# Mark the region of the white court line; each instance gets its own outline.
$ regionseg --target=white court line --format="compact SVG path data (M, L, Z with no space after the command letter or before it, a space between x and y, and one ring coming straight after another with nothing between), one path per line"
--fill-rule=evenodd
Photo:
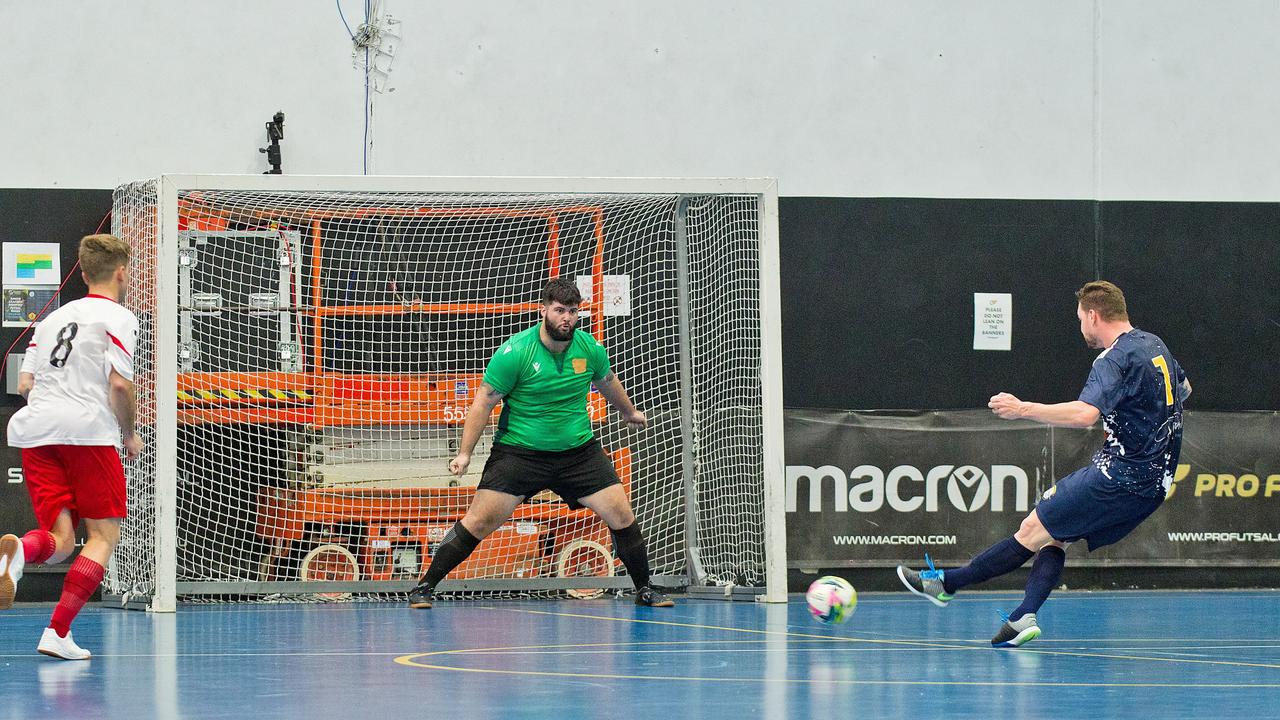
M354 657L368 656L372 657L389 656L393 657L404 655L406 651L394 652L357 652L338 651L334 652L233 652L211 653L139 653L103 654L94 652L92 658L154 658L215 657ZM0 654L0 658L30 658L37 659L46 657L32 650L31 653L15 654Z

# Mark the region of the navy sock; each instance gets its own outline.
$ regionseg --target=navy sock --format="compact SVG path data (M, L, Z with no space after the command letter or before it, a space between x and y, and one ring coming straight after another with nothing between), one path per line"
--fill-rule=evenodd
M1014 537L1010 536L990 547L975 557L964 567L946 570L943 577L944 590L948 593L953 593L963 587L979 583L1007 573L1022 566L1034 553L1020 544Z
M1021 605L1009 615L1010 622L1021 619L1024 615L1038 611L1060 579L1065 562L1065 550L1056 546L1046 546L1040 550L1033 564L1027 581L1024 599Z

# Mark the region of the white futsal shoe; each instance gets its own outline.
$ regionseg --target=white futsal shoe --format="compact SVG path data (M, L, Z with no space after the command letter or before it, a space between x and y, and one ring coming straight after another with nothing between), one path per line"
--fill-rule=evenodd
M1003 616L1004 623L998 632L991 640L991 645L996 648L1018 648L1042 635L1034 613L1027 613L1016 621L1009 620L1007 616Z
M69 630L65 638L59 636L53 628L45 628L37 649L39 653L64 660L88 660L91 656L90 652L78 646L73 639L72 634Z
M0 537L0 610L9 609L13 604L16 594L17 583L21 579L25 560L24 550L21 540L13 534L7 534Z

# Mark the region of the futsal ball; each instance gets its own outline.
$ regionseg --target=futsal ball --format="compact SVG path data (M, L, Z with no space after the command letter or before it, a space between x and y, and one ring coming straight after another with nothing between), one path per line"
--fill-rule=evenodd
M816 621L828 624L838 624L847 620L854 612L857 602L856 591L851 584L842 578L834 576L825 576L813 581L806 594L806 599L810 612Z

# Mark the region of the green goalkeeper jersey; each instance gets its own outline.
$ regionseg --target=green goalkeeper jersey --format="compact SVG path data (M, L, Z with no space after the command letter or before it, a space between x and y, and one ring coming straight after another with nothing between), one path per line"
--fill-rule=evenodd
M611 367L604 347L588 333L577 329L564 353L554 354L540 341L539 324L513 335L493 355L484 374L484 381L504 398L494 442L542 451L561 451L579 447L593 438L586 397L593 383L607 376Z

